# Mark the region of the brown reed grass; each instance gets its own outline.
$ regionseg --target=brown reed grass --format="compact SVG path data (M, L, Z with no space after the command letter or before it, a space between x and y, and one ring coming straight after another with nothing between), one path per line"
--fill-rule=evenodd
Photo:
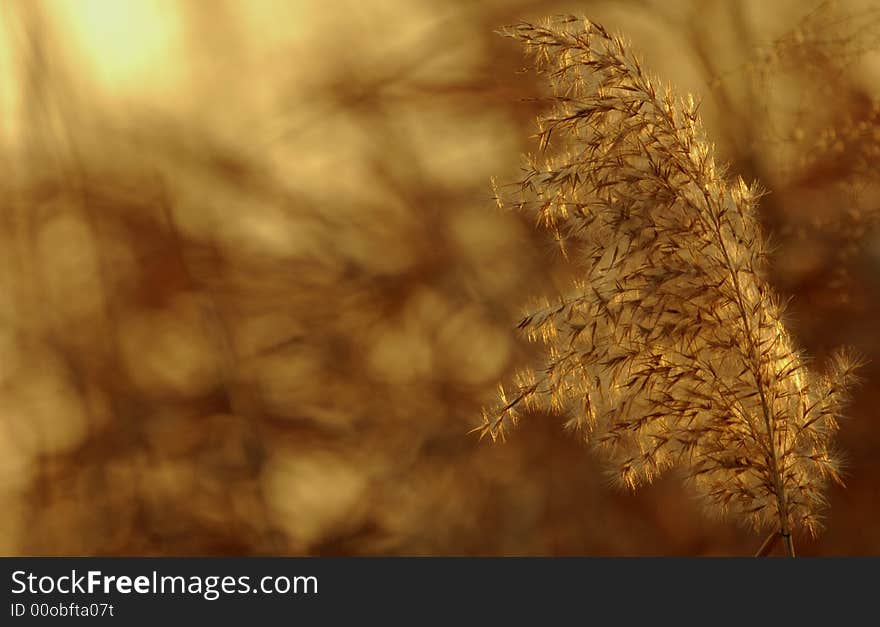
M510 394L502 386L499 405L486 412L480 432L497 440L526 408L565 413L568 423L609 459L615 480L631 489L650 483L668 469L679 466L713 512L731 515L757 529L771 529L785 540L786 554L794 556L793 529L818 533L828 481L841 482L840 463L832 442L857 362L846 352L838 352L824 375L811 370L784 325L782 305L765 278L769 255L756 213L761 190L729 176L716 163L692 96L683 99L651 78L625 42L591 21L559 16L539 25L520 23L502 32L522 43L551 83L553 108L539 119L540 155L528 157L516 196L498 192L499 204L527 212L552 232L580 276L569 292L532 310L518 325L531 340L545 343L546 357L540 369L520 371Z

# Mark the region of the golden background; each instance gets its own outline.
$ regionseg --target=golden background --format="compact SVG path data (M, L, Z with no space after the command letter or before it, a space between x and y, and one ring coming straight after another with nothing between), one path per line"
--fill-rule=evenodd
M845 488L831 489L826 532L817 540L797 538L803 555L880 555L880 421L880 231L880 8L870 1L633 0L565 2L511 0L231 1L10 0L0 5L0 543L3 555L749 555L762 541L730 520L711 520L675 475L633 495L611 488L600 461L563 428L560 416L532 416L503 444L492 445L469 434L501 381L532 358L533 349L514 333L520 313L536 296L552 295L571 278L549 235L520 216L495 210L488 179L515 180L546 91L514 43L492 32L507 23L558 13L582 13L629 38L654 74L701 99L704 123L731 171L767 187L762 216L774 243L772 283L791 300L789 324L799 342L818 363L840 343L856 347L869 361L838 441L847 459Z

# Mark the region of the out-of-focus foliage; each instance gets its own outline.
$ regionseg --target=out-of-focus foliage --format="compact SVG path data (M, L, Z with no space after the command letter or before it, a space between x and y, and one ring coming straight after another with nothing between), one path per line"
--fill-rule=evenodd
M793 297L795 338L820 360L831 346L851 343L877 364L880 246L871 216L876 210L877 97L880 75L875 16L867 2L836 2L818 23L801 2L469 2L132 2L20 0L0 6L3 177L0 181L0 553L13 554L748 554L757 547L751 534L701 519L698 506L676 481L662 481L635 497L608 486L601 469L554 421L535 416L503 446L489 446L468 434L498 382L529 359L514 330L524 298L569 282L565 268L546 265L552 243L520 216L494 211L488 177L514 173L541 104L542 85L516 71L525 64L518 48L492 32L503 24L556 12L587 12L614 30L626 30L649 67L702 97L705 123L731 167L771 189L761 210L779 245L771 260L776 287ZM875 525L880 427L869 413L878 391L878 368L871 365L839 441L849 456L846 489L832 491L832 517L819 543L801 543L803 553L877 554L880 531ZM855 42L845 65L832 52L839 42Z

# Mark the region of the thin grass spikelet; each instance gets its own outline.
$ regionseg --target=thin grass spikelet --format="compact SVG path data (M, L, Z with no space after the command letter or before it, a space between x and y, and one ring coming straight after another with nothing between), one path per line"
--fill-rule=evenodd
M783 307L764 277L768 253L755 211L763 191L727 174L715 161L692 97L681 98L649 76L623 40L588 20L559 16L539 25L520 23L502 32L521 42L551 83L553 108L539 119L539 154L528 157L516 193L497 195L501 204L527 213L553 233L580 278L569 291L533 310L518 325L528 338L546 347L542 367L518 376L513 389L502 395L500 404L485 414L482 432L498 439L526 407L558 412L610 461L616 481L632 489L651 482L669 468L680 467L714 511L729 513L757 528L772 528L789 540L793 528L817 532L827 483L839 479L839 465L831 444L855 363L841 353L824 376L809 370L783 323Z

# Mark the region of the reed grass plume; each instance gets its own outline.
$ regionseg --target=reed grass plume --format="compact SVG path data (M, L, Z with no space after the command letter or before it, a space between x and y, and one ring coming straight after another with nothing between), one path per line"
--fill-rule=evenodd
M827 483L841 480L840 461L832 443L857 363L846 351L837 352L825 374L810 369L784 323L784 308L766 279L768 248L756 214L762 190L730 175L714 159L712 146L701 127L697 102L655 82L623 40L588 20L560 16L540 24L518 23L502 33L520 41L551 84L553 108L539 119L540 154L528 158L515 192L497 191L499 204L526 212L552 231L579 277L567 293L541 303L518 324L531 340L543 342L545 358L540 367L519 372L511 391L501 389L499 404L485 412L481 433L498 439L527 410L549 410L566 415L567 423L609 459L615 480L633 489L653 481L669 468L681 468L711 509L787 537L787 552L792 555L791 532L801 528L814 535L819 531Z

